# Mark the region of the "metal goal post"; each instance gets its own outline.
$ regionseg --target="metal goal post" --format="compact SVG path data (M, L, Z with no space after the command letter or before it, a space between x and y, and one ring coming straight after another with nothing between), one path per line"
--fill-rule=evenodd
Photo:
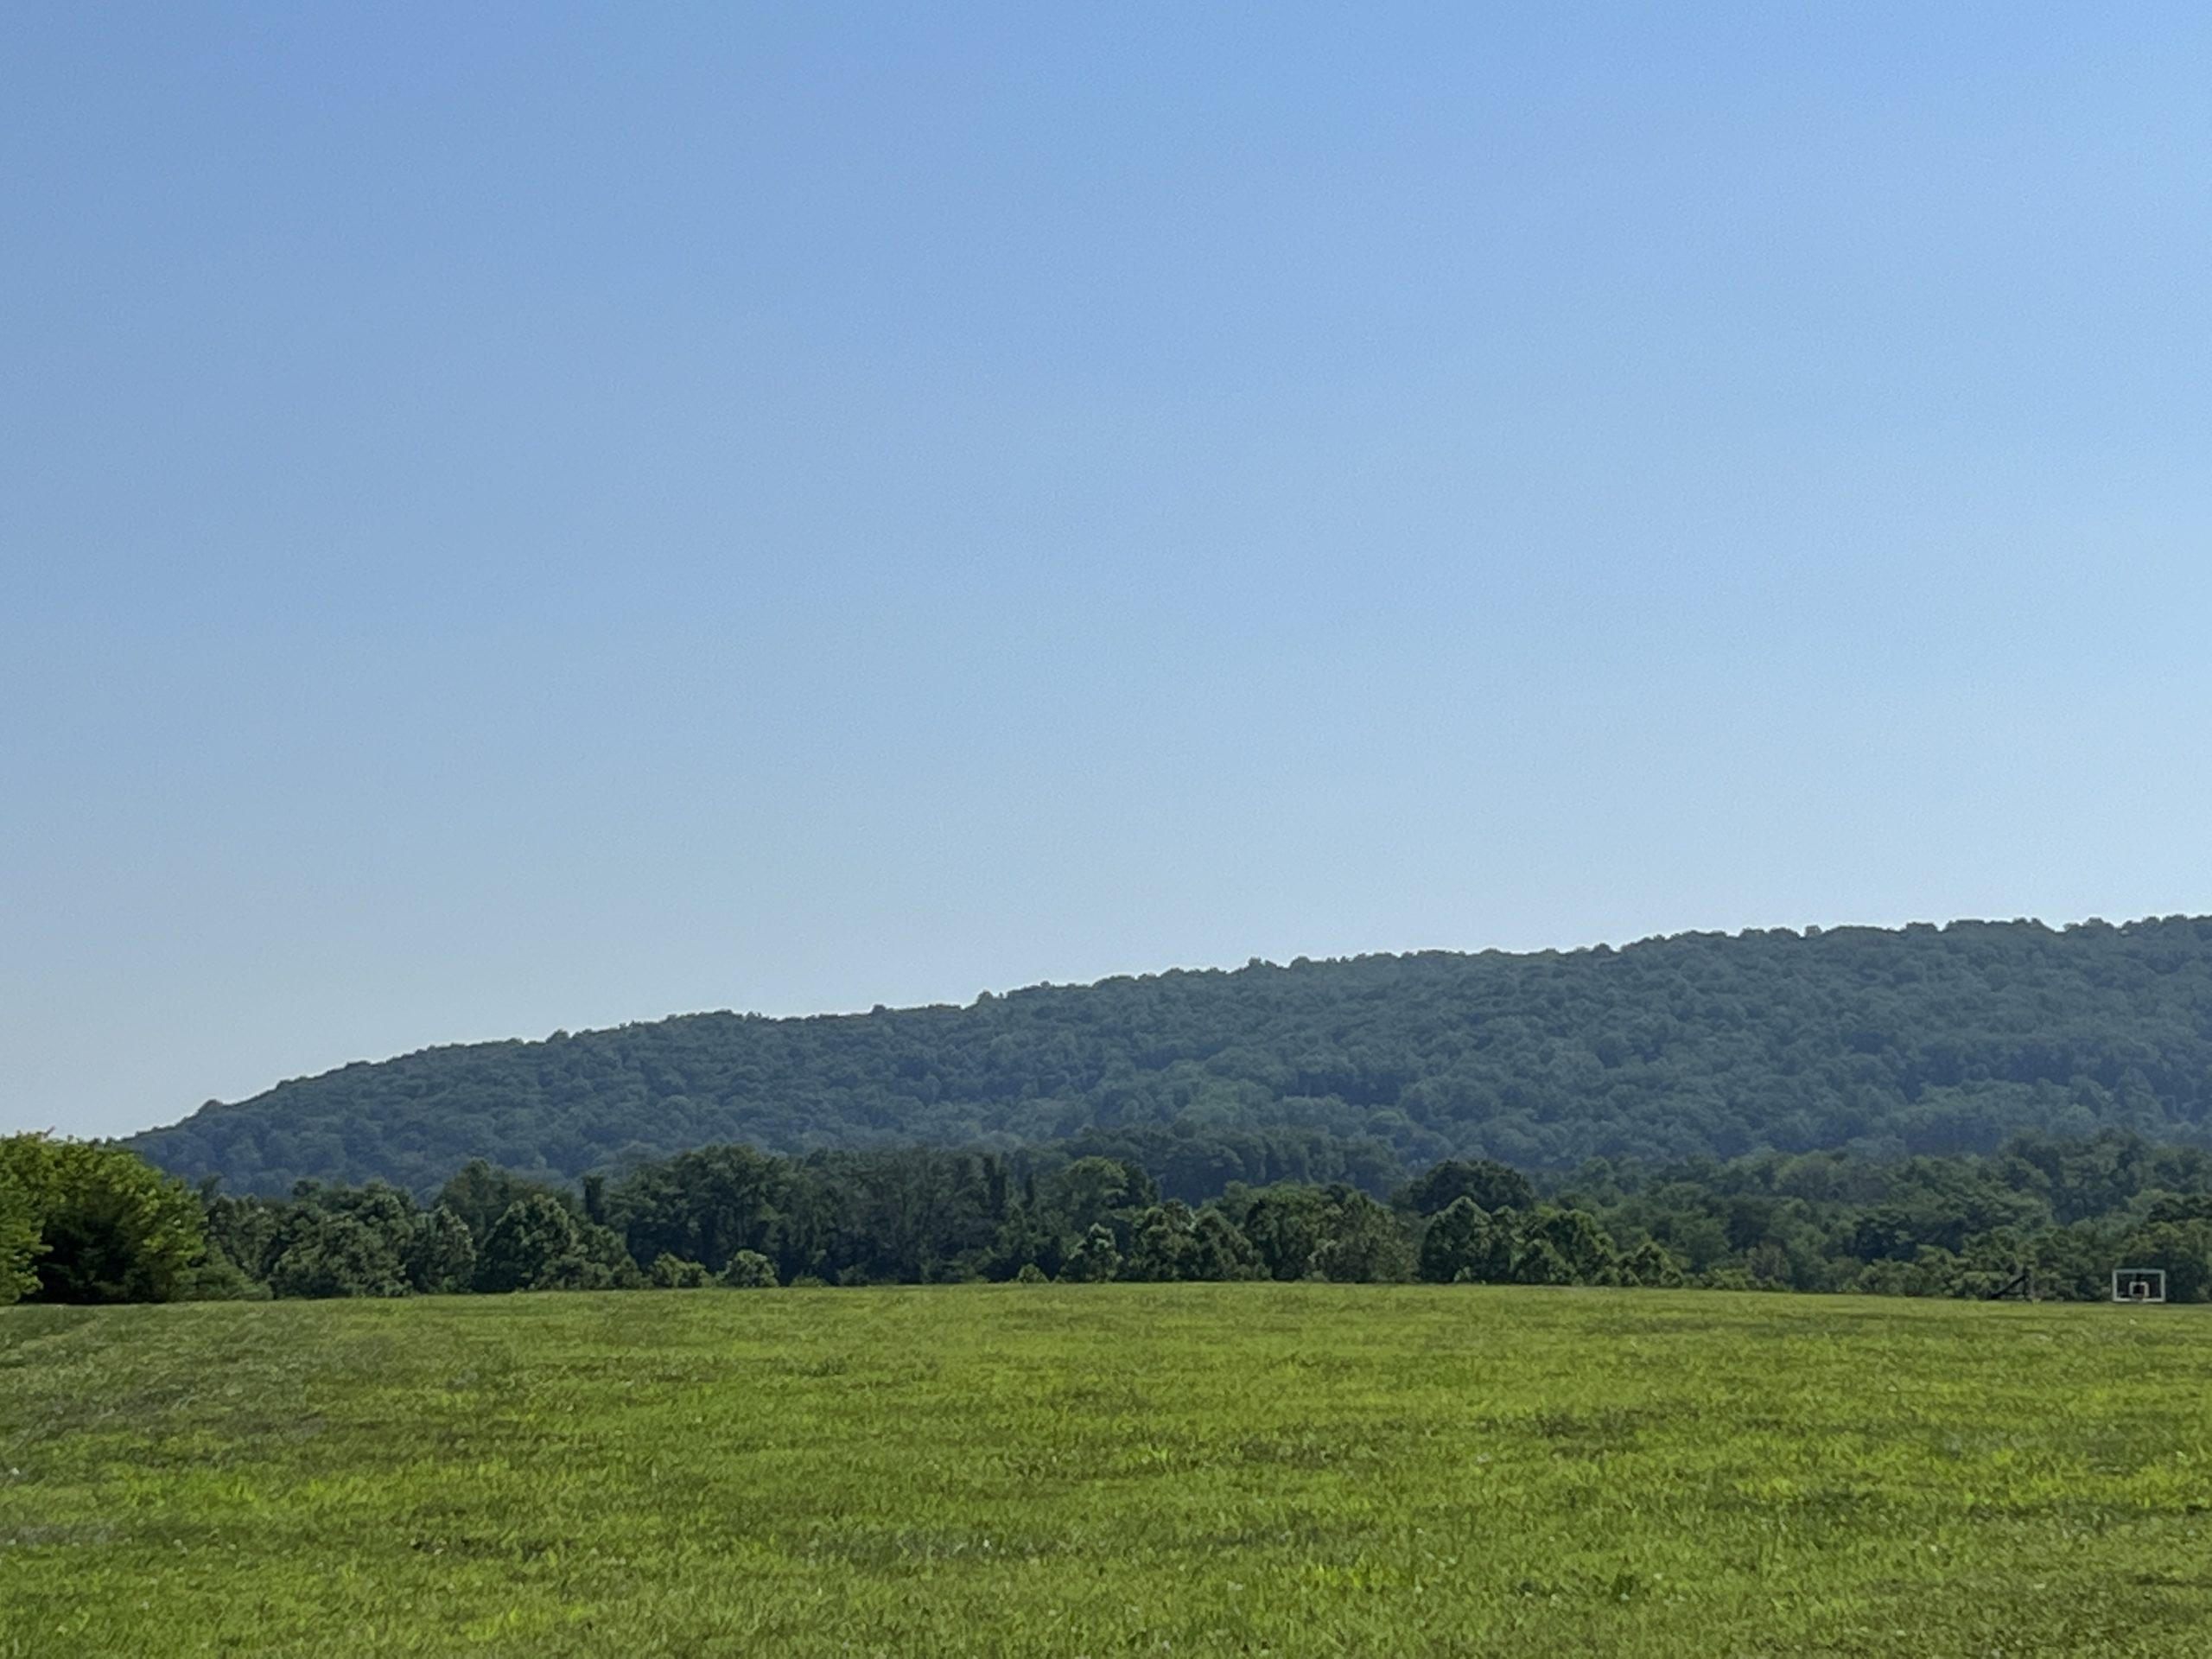
M2166 1300L2166 1275L2162 1268L2117 1268L2112 1274L2112 1299L2113 1302L2164 1303Z

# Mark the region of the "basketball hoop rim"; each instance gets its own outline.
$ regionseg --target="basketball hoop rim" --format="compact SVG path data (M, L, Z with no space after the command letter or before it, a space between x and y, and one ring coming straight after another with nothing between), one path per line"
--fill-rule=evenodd
M2160 1268L2118 1268L2112 1271L2110 1300L2118 1305L2163 1305L2166 1300L2166 1270Z

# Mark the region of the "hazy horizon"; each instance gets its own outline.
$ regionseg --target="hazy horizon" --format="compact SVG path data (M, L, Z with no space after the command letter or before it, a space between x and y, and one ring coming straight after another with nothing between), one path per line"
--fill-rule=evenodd
M785 1014L970 1000L980 988L1408 949L1538 949L1743 927L2209 912L2212 460L2202 272L2212 246L2212 16L2196 8L1687 8L802 9L560 16L518 6L293 11L130 3L0 16L0 1128L119 1135L356 1059L726 1006Z

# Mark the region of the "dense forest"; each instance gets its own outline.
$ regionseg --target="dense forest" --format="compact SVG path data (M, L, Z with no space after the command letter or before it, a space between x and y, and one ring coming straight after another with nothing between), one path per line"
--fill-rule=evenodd
M766 1288L789 1285L1298 1280L1792 1290L1962 1297L2102 1298L2119 1268L2159 1268L2172 1300L2212 1300L2212 1153L2109 1131L2082 1140L2024 1133L1997 1152L1872 1161L1832 1152L1658 1166L1605 1160L1547 1183L1489 1160L1446 1160L1378 1198L1344 1182L1230 1183L1196 1205L1170 1196L1141 1163L1062 1145L1000 1154L912 1146L780 1156L740 1145L713 1145L572 1185L548 1185L474 1160L423 1201L394 1185L301 1183L289 1196L227 1195L211 1179L195 1192L124 1149L26 1137L0 1141L0 1300L92 1301L258 1297L377 1297L530 1290Z
M2212 1143L2212 919L2176 918L2053 929L2031 921L1689 935L1561 953L1427 953L1185 972L982 996L973 1004L787 1020L715 1013L552 1038L442 1048L295 1081L137 1137L130 1145L189 1180L217 1175L232 1192L284 1193L298 1180L389 1183L423 1198L473 1158L555 1181L616 1173L708 1143L741 1141L780 1154L917 1144L999 1152L1084 1136L1144 1164L1186 1199L1230 1182L1340 1181L1374 1193L1442 1159L1491 1159L1534 1172L1563 1173L1599 1157L1657 1164L1835 1149L1863 1160L1991 1150L2021 1129L2079 1136L2116 1127L2171 1143Z

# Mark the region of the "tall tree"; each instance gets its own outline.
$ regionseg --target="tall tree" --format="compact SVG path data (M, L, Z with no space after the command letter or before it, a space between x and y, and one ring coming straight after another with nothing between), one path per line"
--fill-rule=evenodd
M613 1234L587 1222L550 1194L541 1191L524 1193L510 1205L488 1230L477 1260L477 1289L495 1293L534 1290L605 1289L637 1279L638 1274Z

